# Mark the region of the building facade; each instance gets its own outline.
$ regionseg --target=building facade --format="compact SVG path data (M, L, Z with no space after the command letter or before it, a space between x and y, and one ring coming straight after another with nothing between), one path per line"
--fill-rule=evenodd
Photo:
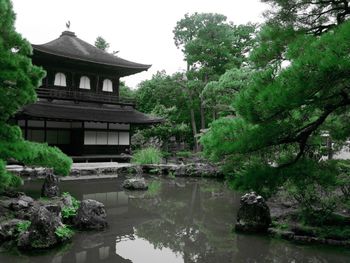
M107 155L112 156L130 152L130 146L131 128L135 125L148 125L159 123L160 119L150 117L136 110L134 102L130 100L124 99L119 96L119 78L147 70L151 66L125 60L117 56L101 50L78 38L73 32L64 31L59 38L42 45L33 45L33 64L44 67L48 75L43 79L42 85L37 89L38 101L33 104L25 106L16 116L16 120L22 130L25 139L38 142L46 142L50 145L59 147L62 151L71 156Z

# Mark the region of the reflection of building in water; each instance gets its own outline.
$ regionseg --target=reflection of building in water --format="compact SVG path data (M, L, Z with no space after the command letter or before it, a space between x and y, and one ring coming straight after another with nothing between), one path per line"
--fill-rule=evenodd
M99 256L100 260L103 260L108 258L109 256L110 247L100 247L99 250Z
M83 251L75 254L76 258L76 263L84 263L86 260L87 252L85 251Z

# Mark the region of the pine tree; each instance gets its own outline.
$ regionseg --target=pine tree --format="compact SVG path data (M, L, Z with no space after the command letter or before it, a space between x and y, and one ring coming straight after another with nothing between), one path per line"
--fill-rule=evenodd
M66 157L59 149L49 147L44 144L33 143L23 140L20 128L18 126L10 124L10 119L24 105L35 102L36 98L35 88L39 86L42 78L45 76L45 72L40 68L32 65L30 57L32 50L30 43L24 39L15 30L14 24L15 20L15 15L13 11L12 4L9 0L0 0L0 102L0 191L6 187L18 184L20 180L5 170L6 159L13 158L26 164L41 165L51 167L58 173L63 174L67 174L70 168L71 162L70 158Z

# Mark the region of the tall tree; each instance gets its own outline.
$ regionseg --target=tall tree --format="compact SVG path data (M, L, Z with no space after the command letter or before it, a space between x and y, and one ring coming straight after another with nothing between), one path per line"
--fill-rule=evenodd
M7 158L13 158L28 164L35 164L52 167L60 174L67 174L70 168L71 162L70 158L66 157L60 150L43 145L29 142L23 140L19 126L10 124L10 119L23 105L35 102L36 98L35 88L38 87L45 73L40 67L33 66L29 57L32 52L31 45L16 32L14 27L15 15L13 11L12 4L9 0L0 0L0 58L0 111L0 190L19 182L19 180L5 170L5 166Z
M185 85L181 81L185 91L187 91L190 105L194 105L193 100L198 98L200 102L201 129L207 128L205 122L206 117L203 97L201 93L206 84L210 81L217 80L226 70L235 66L240 66L246 59L246 54L253 44L253 37L255 29L255 25L247 25L235 26L228 22L226 17L219 14L205 13L201 14L195 13L191 15L186 14L184 18L177 22L174 32L174 37L175 45L183 51L187 66L186 78L189 82ZM195 118L191 119L194 136L196 136L196 127ZM194 116L195 109L191 108L191 116ZM197 87L190 89L189 87L190 82L192 87Z
M103 37L99 36L98 36L95 41L95 47L96 47L104 51L107 51L110 46L110 45Z

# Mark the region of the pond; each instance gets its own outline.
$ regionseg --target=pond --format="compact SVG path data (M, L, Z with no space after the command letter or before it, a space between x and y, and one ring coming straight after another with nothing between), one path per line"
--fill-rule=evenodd
M150 189L146 192L132 192L124 191L121 187L121 179L66 181L61 184L62 191L69 192L79 199L95 199L104 203L107 209L109 228L102 232L78 232L71 243L61 248L38 254L25 255L14 252L0 252L0 262L27 263L31 262L40 263L95 263L100 262L127 263L158 263L197 262L201 263L252 262L350 262L350 252L343 249L318 246L304 246L262 236L237 234L232 231L239 202L240 195L227 189L222 182L204 179L150 179ZM25 185L25 190L29 195L37 196L42 182L30 182Z

